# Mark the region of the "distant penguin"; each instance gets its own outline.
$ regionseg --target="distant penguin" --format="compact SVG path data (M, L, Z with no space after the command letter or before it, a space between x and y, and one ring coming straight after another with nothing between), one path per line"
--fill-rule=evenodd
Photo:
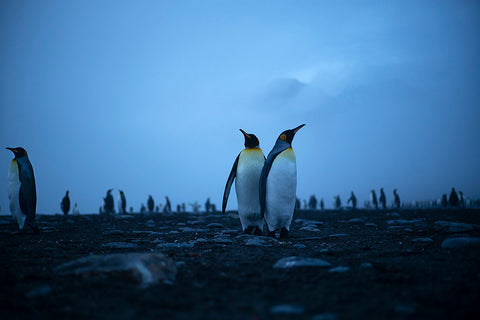
M165 196L165 203L166 201L163 211L165 213L170 213L172 212L171 203L168 196Z
M455 188L452 188L448 199L448 203L450 207L458 207L459 200L457 192L456 193Z
M67 190L65 195L62 200L61 205L61 209L65 216L66 215L67 215L70 209L70 205L69 190Z
M444 208L446 208L448 205L447 195L445 194L443 194L441 198L441 206Z
M341 199L339 195L337 195L333 197L334 207L337 211L338 210L341 208Z
M459 198L459 207L461 208L465 208L465 201L464 196L462 191L460 191L458 192Z
M10 209L12 214L16 219L20 229L23 230L26 224L33 232L38 233L39 230L35 222L37 196L36 195L36 188L33 168L29 160L26 150L20 147L6 149L13 151L15 157L11 162L9 170L7 186L9 198Z
M386 209L386 198L383 188L380 188L379 202L382 207L382 209Z
M104 199L104 213L108 215L114 214L115 213L114 206L114 200L112 195L111 192L114 189L108 189L107 192L106 196Z
M237 198L238 212L243 231L245 233L252 233L257 235L261 235L263 230L264 220L260 212L259 187L260 176L265 162L265 157L262 150L259 147L259 139L253 134L247 134L244 130L240 129L244 137L244 144L245 148L238 155L235 160L227 180L223 196L222 211L223 215L226 209L230 190L235 179L235 187Z
M306 124L302 124L296 128L282 132L279 136L272 150L271 150L263 167L260 178L260 200L261 214L266 220L268 231L268 235L275 237L275 231L280 230L280 237L284 238L288 237L289 228L293 218L296 196L297 176L296 157L291 145L295 134Z
M150 194L147 201L147 207L149 212L152 213L154 209L155 205L153 198Z
M398 194L397 193L397 189L395 189L393 190L394 200L394 204L397 209L401 208L400 207L400 198Z
M119 190L119 199L118 206L119 214L125 214L126 212L126 198L124 192L121 190Z
M320 201L320 208L323 212L325 205L324 207L324 202L323 197Z
M378 203L376 195L375 190L371 190L371 194L370 195L372 204L376 210L378 207Z
M75 202L74 207L72 211L73 214L76 215L80 214L77 203L76 204Z
M352 209L356 209L357 204L357 200L356 196L355 196L353 191L351 191L351 193L350 198L347 200L347 204L352 203Z

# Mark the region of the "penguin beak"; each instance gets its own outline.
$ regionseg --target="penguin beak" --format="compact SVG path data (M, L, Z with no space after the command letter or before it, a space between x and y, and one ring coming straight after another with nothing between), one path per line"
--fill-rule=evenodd
M6 149L10 150L10 151L14 152L14 148L6 147Z
M293 129L294 133L295 134L296 134L298 130L302 128L302 127L306 125L304 124L301 125Z
M240 129L239 129L242 133L247 139L251 139L250 135L247 134L244 130Z

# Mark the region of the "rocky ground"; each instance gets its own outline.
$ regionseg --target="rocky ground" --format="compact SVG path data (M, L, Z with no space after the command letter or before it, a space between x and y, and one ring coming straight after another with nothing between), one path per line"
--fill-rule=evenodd
M175 319L359 319L480 319L480 210L359 211L301 211L296 213L289 239L278 241L272 238L242 235L237 214L137 214L109 217L94 215L65 216L41 215L37 217L41 234L16 234L17 227L9 216L0 216L1 269L0 278L0 319L71 318L87 319L94 318L130 319L135 318Z

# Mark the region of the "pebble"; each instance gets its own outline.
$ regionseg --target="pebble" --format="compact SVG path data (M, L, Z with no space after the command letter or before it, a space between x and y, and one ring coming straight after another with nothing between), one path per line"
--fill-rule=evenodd
M336 267L330 268L328 272L331 273L344 273L349 271L351 269L347 266L340 266Z
M365 226L372 227L377 227L378 225L374 223L365 223Z
M399 213L395 212L390 212L386 213L387 216L394 217L399 217L400 215Z
M439 230L446 230L450 232L463 232L473 230L476 226L470 224L453 222L443 221L436 221L434 224L436 229Z
M416 311L415 310L413 307L404 305L397 305L394 310L397 313L412 314Z
M62 275L89 276L93 274L104 274L111 277L123 279L129 281L134 280L141 288L161 281L165 283L172 283L175 279L177 268L173 260L160 253L121 253L119 254L95 255L91 255L74 260L60 265L54 268L54 271Z
M397 220L389 220L388 219L387 224L412 224L419 223L424 221L424 219L416 219L408 220L401 219Z
M214 228L224 228L224 225L220 223L209 223L207 226L207 228L213 229Z
M303 231L316 232L320 232L321 230L312 226L305 226L299 229Z
M448 238L443 241L441 245L442 248L447 249L454 249L475 248L480 248L480 238L476 237L458 237L456 238Z
M273 314L296 315L300 315L303 314L305 310L303 306L299 305L291 304L282 304L280 305L276 305L271 307L270 309L270 313Z
M422 238L418 238L412 239L412 242L417 242L430 243L434 241L430 238L426 237Z
M260 237L256 236L251 238L246 241L245 246L272 246L273 244L278 243L278 240L275 239L270 237Z
M124 234L124 231L122 230L108 230L101 233L104 235L120 235Z
M360 267L363 268L371 268L373 267L372 263L368 262L365 262L361 263Z
M359 218L353 218L345 222L349 223L353 223L354 224L359 223L363 223L364 221L363 219Z
M179 242L177 243L161 243L157 245L157 248L161 249L165 249L188 248L193 248L194 244L195 243L189 242Z
M103 244L102 243L102 247L117 248L122 249L133 248L137 248L138 246L137 244L124 242L111 242Z
M302 244L294 244L293 247L298 249L302 249L306 248L306 246Z
M328 313L324 313L316 315L311 318L311 320L335 320L337 319L337 315L336 314L327 312Z
M327 261L322 259L305 257L289 256L291 257L286 257L279 260L272 266L275 268L282 268L303 267L329 267L332 265Z
M205 229L198 229L187 227L183 227L185 228L181 228L179 229L183 232L194 232L196 233L201 232L205 232L209 230Z

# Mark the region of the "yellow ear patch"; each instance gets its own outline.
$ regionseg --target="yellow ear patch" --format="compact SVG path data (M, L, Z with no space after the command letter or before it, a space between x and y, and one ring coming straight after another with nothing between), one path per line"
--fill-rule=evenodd
M286 142L287 142L286 139L286 135L285 134L281 134L280 137L280 139Z

